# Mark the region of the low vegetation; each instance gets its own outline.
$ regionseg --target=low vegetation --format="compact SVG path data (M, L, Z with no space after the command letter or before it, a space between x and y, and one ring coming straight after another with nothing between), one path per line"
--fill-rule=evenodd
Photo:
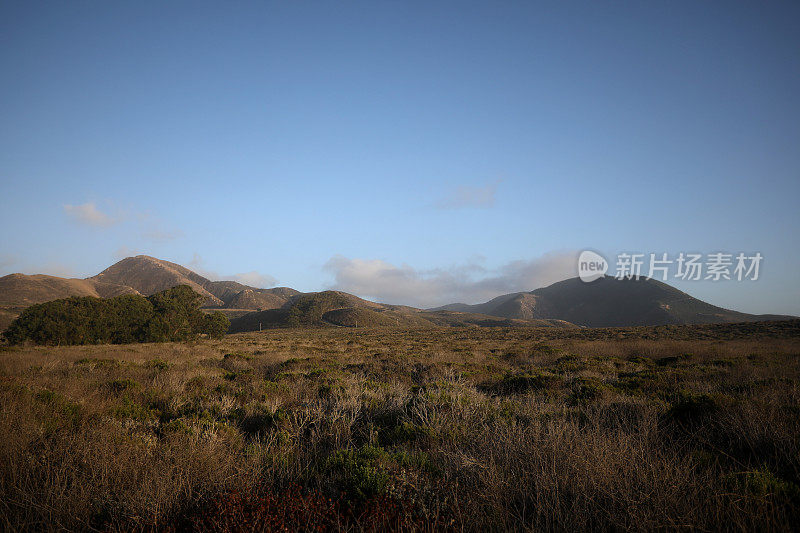
M674 329L580 330L552 328L449 328L414 330L350 328L280 329L181 343L87 346L7 346L0 349L0 526L9 530L388 530L626 529L791 530L800 520L800 324L790 322Z
M106 299L91 297L72 297L34 305L24 310L2 335L11 345L26 342L50 345L80 345L87 344L184 341L190 340L203 333L213 338L221 338L227 331L231 321L223 314L218 312L207 314L199 310L205 298L184 284L146 297L138 295L125 295Z

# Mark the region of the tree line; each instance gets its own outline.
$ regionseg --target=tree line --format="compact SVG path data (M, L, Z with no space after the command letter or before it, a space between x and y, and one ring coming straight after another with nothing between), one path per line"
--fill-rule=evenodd
M181 285L146 297L139 295L126 295L106 299L91 297L71 297L34 305L26 309L17 317L3 334L10 344L19 344L27 341L47 345L77 345L88 344L184 341L196 338L203 333L212 338L222 338L230 326L230 320L220 311L207 314L199 309L206 299L186 285Z

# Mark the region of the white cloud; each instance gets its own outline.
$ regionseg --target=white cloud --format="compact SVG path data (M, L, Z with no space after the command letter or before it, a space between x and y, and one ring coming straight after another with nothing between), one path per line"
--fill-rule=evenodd
M99 210L94 203L89 202L78 205L73 205L67 204L63 205L64 213L71 219L76 222L90 226L97 227L109 227L119 222L119 219L111 216Z
M256 271L227 275L221 275L217 272L204 268L205 261L199 254L195 253L191 261L186 265L189 269L206 278L213 281L228 281L232 280L256 288L268 288L276 285L277 281L273 276Z
M183 232L179 229L171 228L162 220L150 211L141 211L128 207L115 206L115 202L109 201L105 203L114 214L101 210L93 201L78 205L67 204L63 205L64 212L70 219L78 223L94 227L105 228L119 224L131 224L136 227L141 239L157 244L173 241L184 236Z
M475 262L446 269L418 270L408 265L397 266L378 259L347 258L343 256L336 256L330 259L324 268L334 275L335 284L331 287L381 302L427 308L450 303L477 303L486 301L499 295L513 292L530 291L576 275L576 264L577 252L559 252L547 254L535 259L513 261L495 270L487 270Z
M493 207L495 202L495 195L500 182L496 181L484 186L459 186L437 202L436 207L443 210L469 208L486 208Z
M276 278L272 277L272 276L255 271L245 273L235 274L229 278L243 284L258 288L268 288L274 286L277 282Z

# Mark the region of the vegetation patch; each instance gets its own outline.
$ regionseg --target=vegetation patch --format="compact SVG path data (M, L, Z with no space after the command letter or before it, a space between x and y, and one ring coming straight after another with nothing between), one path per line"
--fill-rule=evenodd
M349 497L361 500L366 500L386 493L389 480L389 474L385 465L391 461L390 455L381 447L367 445L356 449L350 448L336 451L328 457L324 465L324 469L338 480L340 487Z
M547 372L526 372L528 373L508 374L499 382L484 388L490 393L500 395L520 394L530 391L554 390L560 387L563 382L563 377L558 375Z
M573 404L585 404L599 399L605 395L609 388L606 384L595 378L575 378L571 384L571 392L570 399Z
M206 314L199 309L205 299L185 284L146 297L135 295L127 295L106 299L90 297L74 297L50 301L28 307L13 321L3 335L11 345L26 342L49 345L120 344L142 342L186 341L203 334L213 338L221 338L228 330L230 323L227 317L221 312Z
M659 358L654 362L659 366L672 366L687 362L693 358L693 354L689 353L685 353L675 356L671 356Z

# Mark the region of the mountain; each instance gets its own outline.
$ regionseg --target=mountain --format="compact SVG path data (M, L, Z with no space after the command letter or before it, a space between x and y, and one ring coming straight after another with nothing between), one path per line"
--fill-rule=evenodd
M775 315L751 315L721 308L699 300L664 283L652 279L622 280L607 276L587 284L577 278L565 280L537 290L502 295L480 305L452 304L433 309L425 310L404 306L373 303L344 292L330 291L303 293L287 287L263 289L248 286L235 281L212 281L178 264L148 256L142 255L123 259L96 275L85 279L70 279L44 275L11 274L0 278L0 332L24 309L33 304L71 296L111 297L122 294L149 295L184 283L206 298L205 307L223 310L232 320L232 331L247 331L265 327L300 326L386 326L413 327L460 326L504 326L599 327L740 322L794 318Z
M754 315L721 308L699 300L665 283L647 278L619 280L609 275L586 284L578 278L568 279L534 291L506 294L481 304L452 304L434 309L480 313L493 316L518 319L554 318L589 327L612 327L678 324L693 324L779 320L793 317L774 315Z
M4 330L19 313L28 306L53 300L73 296L87 296L107 298L125 294L139 294L136 290L130 287L89 279L83 279L63 278L39 274L35 275L28 275L16 273L0 277L0 331Z
M123 259L95 276L87 279L131 287L142 294L148 295L165 290L178 285L188 285L194 290L207 298L207 305L224 306L224 301L206 289L213 282L180 265L148 256L141 255Z
M232 318L230 332L256 331L262 328L304 326L318 327L329 326L350 327L381 326L410 328L415 327L459 326L502 326L506 327L525 326L556 327L576 327L561 320L539 319L525 320L488 316L476 313L467 313L445 310L427 311L406 306L380 304L368 301L347 293L336 291L317 292L298 295L282 307L255 312Z
M124 259L89 279L129 286L142 294L149 295L182 284L188 285L200 294L206 297L206 306L233 309L271 309L283 306L289 299L301 293L292 289L284 287L268 289L259 289L233 281L212 281L178 264L148 256L142 255Z
M0 277L0 305L26 307L34 304L71 296L89 296L106 298L126 294L139 294L136 290L127 286L90 279L80 279L62 278L40 274L36 275L17 274Z
M292 289L282 287L273 289L261 289L247 288L227 298L223 298L226 308L235 309L248 309L255 310L276 309L282 307L292 298L302 293Z
M15 274L0 277L0 331L4 330L21 311L30 305L72 296L111 297L123 294L135 294L150 295L184 283L206 298L205 306L224 309L233 309L246 311L279 308L301 293L286 287L267 289L254 288L234 281L212 281L178 264L148 256L141 255L123 259L96 275L85 279L71 279L39 274L35 275Z

